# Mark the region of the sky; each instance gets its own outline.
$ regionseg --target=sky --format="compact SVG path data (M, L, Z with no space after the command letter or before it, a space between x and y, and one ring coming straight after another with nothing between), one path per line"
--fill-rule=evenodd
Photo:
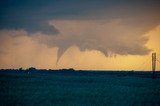
M160 0L1 0L0 7L0 68L18 68L22 67L25 68L32 67L49 69L70 68L89 70L151 70L151 53L156 52L157 54L157 70L160 69L159 61L160 59L160 41L159 43L160 35Z

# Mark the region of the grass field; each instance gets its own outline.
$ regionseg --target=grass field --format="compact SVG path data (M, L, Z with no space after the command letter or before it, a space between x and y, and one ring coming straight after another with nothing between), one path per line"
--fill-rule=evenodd
M70 72L69 73L63 72L39 72L29 73L23 72L25 73L13 72L0 72L0 106L5 106L7 105L12 106L16 105L17 106L51 106L73 106L77 105L84 106L101 106L105 105L126 106L132 106L130 105L137 106L137 105L144 106L160 106L160 78L153 79L150 77L150 73L141 73L133 72L135 73L119 72L85 72Z

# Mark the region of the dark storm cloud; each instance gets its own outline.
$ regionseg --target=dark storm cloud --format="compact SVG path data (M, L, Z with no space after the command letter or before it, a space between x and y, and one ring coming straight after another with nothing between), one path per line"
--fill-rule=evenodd
M82 51L87 49L92 50L92 49L100 51L106 55L111 52L112 53L124 55L130 54L133 55L142 55L146 54L151 50L144 46L148 40L148 38L143 36L146 32L160 24L160 17L159 13L160 7L160 0L3 0L0 4L0 29L14 29L18 30L21 29L33 34L27 34L30 35L34 35L34 33L39 32L43 33L44 36L49 35L57 35L59 36L54 36L45 42L49 45L59 47L59 58L70 46L77 45ZM66 29L70 27L72 29Z
M0 4L0 29L23 29L30 32L42 32L48 34L53 34L58 33L58 31L55 27L51 26L49 26L48 22L49 20L58 19L83 19L87 20L94 19L102 19L123 18L130 18L134 19L138 21L148 21L146 18L150 17L154 17L155 22L157 22L157 16L147 16L148 15L152 15L149 13L155 12L153 13L158 14L160 9L160 1L158 0L2 0ZM144 16L146 16L146 17L145 19Z

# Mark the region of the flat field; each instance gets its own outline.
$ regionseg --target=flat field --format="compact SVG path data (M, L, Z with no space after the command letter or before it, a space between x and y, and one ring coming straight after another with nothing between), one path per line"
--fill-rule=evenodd
M152 80L151 76L151 72L116 72L112 71L106 72L92 71L58 72L35 72L31 73L23 72L13 72L0 72L0 106L46 106L73 106L77 105L84 106L124 106L132 106L130 105L138 106L136 105L143 106L160 106L160 82L159 73L157 73L157 78Z

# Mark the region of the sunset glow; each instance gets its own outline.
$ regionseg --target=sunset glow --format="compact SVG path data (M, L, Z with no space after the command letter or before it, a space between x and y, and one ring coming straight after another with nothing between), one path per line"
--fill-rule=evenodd
M69 68L93 70L151 70L151 52L157 52L157 59L160 59L160 17L159 12L160 8L160 4L158 0L149 0L147 3L145 0L128 2L115 2L109 1L107 2L99 0L91 2L89 1L85 3L85 1L81 2L66 1L62 3L57 1L52 2L50 1L46 3L40 2L36 4L34 2L30 8L31 1L27 3L23 3L16 0L11 2L2 2L0 9L1 9L0 26L0 68L18 68L22 67L25 68L32 67L50 69ZM157 61L157 70L160 70L160 63Z

